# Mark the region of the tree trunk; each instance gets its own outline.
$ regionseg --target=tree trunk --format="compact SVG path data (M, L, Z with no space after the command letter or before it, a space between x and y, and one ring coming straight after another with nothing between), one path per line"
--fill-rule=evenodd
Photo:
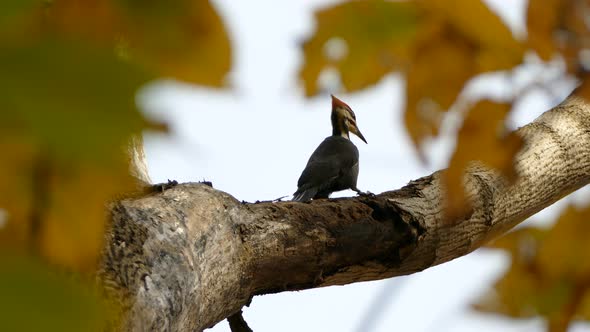
M511 186L496 172L476 163L467 170L464 181L472 208L469 214L451 222L444 222L444 191L441 187L440 172L413 181L403 188L370 197L360 197L312 201L311 203L281 202L244 203L205 184L188 183L142 197L117 201L110 208L111 227L100 268L99 278L111 295L124 299L124 313L121 329L137 331L155 330L186 331L202 330L237 312L256 295L381 279L414 273L467 254L568 194L587 184L590 179L590 106L578 97L572 97L516 132L524 138L525 146L515 159L519 179Z

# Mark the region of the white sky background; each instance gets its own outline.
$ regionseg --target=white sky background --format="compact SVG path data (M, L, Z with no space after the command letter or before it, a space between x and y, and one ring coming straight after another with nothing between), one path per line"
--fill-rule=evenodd
M215 188L228 192L238 199L248 201L267 200L293 194L297 180L312 151L331 131L329 94L305 100L296 74L303 59L298 44L314 30L313 10L338 1L314 0L294 1L252 0L248 1L216 0L215 4L229 31L234 53L234 65L229 78L232 88L226 91L214 90L169 82L161 82L147 87L140 96L140 102L150 116L168 121L172 130L169 136L146 135L146 148L152 180L160 183L172 178L181 182L207 180L212 182ZM243 315L255 332L280 331L404 331L408 332L461 331L544 331L542 320L510 321L499 317L473 313L467 306L507 268L508 258L500 252L478 250L472 254L410 276L380 281L255 297ZM354 94L335 93L355 110L359 126L369 144L365 144L354 136L352 140L360 149L360 171L358 188L376 193L401 187L409 181L445 167L455 140L450 135L429 145L427 154L430 163L424 166L419 162L402 125L403 83L398 75L390 75L374 87ZM509 122L515 127L527 123L565 97L573 85L565 83L552 97L538 92L530 94L519 106ZM510 25L517 35L524 35L524 0L487 0L490 4ZM490 91L497 95L510 93L497 76L490 84L475 84L470 91ZM548 223L564 205L562 201L537 215L526 223ZM524 81L544 68L532 66L519 76ZM209 331L230 331L224 320ZM451 116L444 131L452 133L456 125ZM371 324L366 323L368 312L379 318ZM590 331L589 327L579 324L572 331ZM351 196L351 190L333 196Z

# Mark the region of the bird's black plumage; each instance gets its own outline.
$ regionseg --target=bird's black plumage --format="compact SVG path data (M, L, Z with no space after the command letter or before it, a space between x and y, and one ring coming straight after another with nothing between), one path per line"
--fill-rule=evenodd
M307 201L313 198L327 198L333 192L348 189L358 190L356 187L359 167L358 169L359 153L357 148L349 139L339 136L329 136L318 146L309 159L307 164L298 181L298 188L294 195L293 201Z
M357 147L349 140L349 132L353 133L366 142L356 124L356 117L348 105L332 95L332 136L328 137L318 146L309 159L307 164L298 181L298 188L294 195L293 201L307 201L311 199L326 198L333 192L348 189L361 193L356 186L359 169L359 153Z

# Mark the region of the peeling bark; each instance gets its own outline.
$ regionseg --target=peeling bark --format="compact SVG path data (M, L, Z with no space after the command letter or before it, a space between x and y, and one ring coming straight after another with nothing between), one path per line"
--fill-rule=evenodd
M181 184L165 191L114 203L110 211L112 225L105 248L99 278L109 293L123 299L125 312L121 329L134 331L155 330L182 331L199 331L235 314L256 295L381 279L414 273L467 254L568 194L588 183L590 179L590 106L581 99L572 97L516 132L525 140L525 146L515 160L519 178L512 186L497 173L475 162L465 174L466 191L473 208L468 215L449 223L444 221L444 193L439 172L411 182L403 188L368 197L316 200L309 203L285 202L241 203L229 195L204 184L191 183Z

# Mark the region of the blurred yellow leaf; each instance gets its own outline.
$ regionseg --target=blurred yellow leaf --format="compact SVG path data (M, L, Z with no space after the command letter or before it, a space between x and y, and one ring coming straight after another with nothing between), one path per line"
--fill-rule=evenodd
M76 267L80 270L91 271L95 268L99 254L103 244L106 215L106 203L122 193L129 192L134 186L133 179L126 173L127 165L122 158L117 168L106 168L89 163L81 164L70 164L66 163L50 165L50 181L48 189L48 198L50 204L46 210L39 231L39 243L41 255L64 265Z
M144 64L161 76L167 76L194 83L220 87L226 85L225 77L231 66L230 42L222 21L209 1L205 0L158 0L154 1L128 0L117 1L123 10L125 20L123 24L125 33L120 42L121 48L129 51L130 58Z
M572 207L568 207L561 215L544 242L537 254L538 265L542 267L544 276L553 279L559 279L565 276L571 281L575 283L587 283L590 288L590 259L588 259L588 253L590 253L590 209L579 209ZM565 245L570 244L576 245Z
M303 44L305 62L300 73L307 96L321 92L317 81L326 70L333 70L339 74L343 85L349 91L361 89L376 83L384 76L394 71L401 71L406 75L407 91L405 122L411 138L418 149L424 140L437 134L443 115L454 102L466 83L473 77L483 72L508 69L522 62L524 51L523 43L515 39L508 27L481 0L444 0L384 1L373 0L369 1L350 1L316 12L318 28L312 37Z
M548 60L553 56L557 49L553 37L554 31L560 23L560 14L565 3L565 0L529 0L528 4L526 20L528 37L528 46L535 50L540 57L544 60Z
M588 67L588 56L582 53L590 48L590 31L587 22L589 1L585 0L578 1L570 0L530 0L528 4L527 16L528 46L535 50L543 60L548 60L557 54L561 54L566 63L568 72L577 75L580 69Z
M8 21L12 21L24 13L30 10L39 0L4 0L0 2L0 28Z
M495 284L493 288L474 305L477 310L498 313L518 318L539 315L544 317L552 327L565 330L571 321L577 318L590 319L590 265L587 258L590 240L590 226L588 222L590 215L590 207L580 209L568 206L551 229L527 228L517 230L496 241L490 246L506 250L511 254L512 260L510 268Z
M350 1L316 12L317 29L314 35L303 44L304 58L305 63L299 74L304 83L306 96L313 95L319 93L318 78L324 70L331 68L337 69L340 74L343 85L350 91L361 89L374 84L389 72L403 68L409 57L409 47L412 42L418 20L418 13L413 2L400 2L380 0Z
M2 320L0 324L1 331L53 331L57 332L104 331L113 312L105 307L105 304L94 290L73 276L51 272L48 267L36 261L19 256L9 258L1 255L0 260L0 311L2 315Z
M145 120L136 108L135 97L137 89L147 81L162 75L213 86L222 86L230 65L229 41L221 21L208 1L63 0L47 1L4 0L0 6L0 146L2 153L0 164L0 308L3 318L0 329L8 331L107 331L107 308L116 309L104 304L100 296L87 286L83 276L94 270L102 247L108 202L137 189L128 172L128 161L123 151L130 138L147 128L163 129Z
M546 280L539 276L535 266L531 264L523 264L519 262L512 264L510 268L494 286L494 289L490 291L479 299L473 307L478 311L502 314L514 318L528 318L536 316L549 317L558 313L561 309L567 305L569 300L575 293L575 289L571 283L557 280L553 281Z
M33 202L33 182L32 178L34 163L34 158L37 152L33 145L23 140L0 134L0 150L3 151L3 156L0 162L0 186L5 189L0 190L0 208L4 209L4 220L1 224L0 231L0 252L4 252L8 249L20 251L24 251L32 247L30 241L31 223L26 221L31 217L32 206Z
M587 290L584 295L581 301L580 302L578 309L578 314L580 318L586 321L590 321L590 291Z
M508 69L522 62L524 51L523 44L516 40L505 24L480 0L427 1L417 0L423 13L419 31L413 47L412 61L406 70L407 90L407 102L404 116L407 129L417 149L419 149L424 140L438 134L440 124L445 113L454 102L466 83L473 77L484 72Z
M72 159L84 158L102 164L108 164L114 156L113 149L124 144L129 134L138 132L148 124L135 107L135 90L152 77L139 68L122 61L111 52L81 44L75 44L52 40L50 41L26 45L5 44L0 45L0 71L4 74L0 78L0 109L0 130L3 135L16 135L15 139L26 137L43 147L43 153L57 155L61 158Z
M103 237L105 203L116 195L134 189L134 184L128 174L128 165L122 151L131 134L140 132L147 124L135 107L134 92L149 76L132 66L117 59L114 54L87 46L55 41L29 45L6 43L0 46L0 70L4 73L0 80L0 109L0 145L3 149L3 158L0 164L0 186L6 189L0 196L0 206L6 210L9 216L5 226L0 232L2 247L16 249L32 249L52 262L80 270L91 270L96 262Z
M28 38L45 38L49 36L58 35L63 39L79 40L116 51L118 55L145 68L155 76L164 76L199 84L218 87L225 86L225 77L231 66L230 42L223 23L208 0L160 0L152 1L122 0L59 0L44 3L38 6L36 11L32 12L29 27L25 30ZM22 37L23 33L15 33Z
M590 76L586 75L585 75L581 77L580 77L582 82L581 83L572 93L572 95L586 99L588 101L590 101Z
M477 69L473 60L475 56L474 49L464 39L450 31L442 32L436 29L436 36L416 49L412 62L407 71L406 78L406 97L407 95L405 118L406 127L414 143L419 146L425 138L439 134L438 130L444 114L453 103L467 81L475 74Z
M417 0L425 12L435 17L441 17L448 26L463 38L464 42L469 43L474 47L475 61L479 72L493 71L507 69L521 63L524 52L524 46L514 38L513 34L503 21L481 0Z
M538 247L547 234L547 230L543 229L530 227L525 227L514 230L507 234L501 237L496 239L487 245L488 248L501 249L511 253L513 260L521 260L530 261L536 254Z
M449 216L460 214L468 208L463 185L463 174L468 165L474 161L478 161L498 171L509 181L515 180L517 175L514 166L513 158L521 148L523 143L521 138L513 132L508 133L504 124L504 119L511 108L511 104L501 104L487 100L482 100L473 106L467 115L458 134L457 147L452 157L448 168L444 173L444 180L447 192L447 205Z

